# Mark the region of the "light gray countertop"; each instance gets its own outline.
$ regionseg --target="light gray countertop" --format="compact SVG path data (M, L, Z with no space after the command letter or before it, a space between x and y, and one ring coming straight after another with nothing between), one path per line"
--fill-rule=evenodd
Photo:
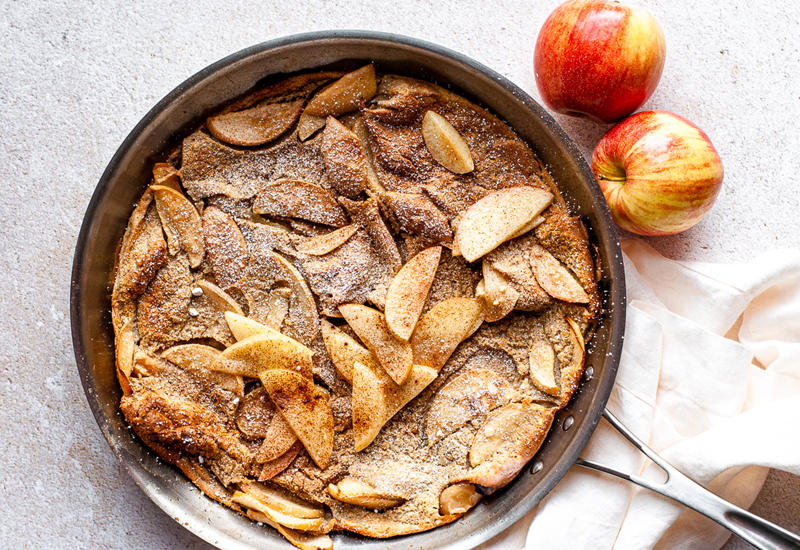
M227 0L113 2L109 0L0 1L0 194L0 283L0 472L1 548L211 548L154 506L127 476L100 433L84 397L75 366L69 330L69 280L74 245L87 203L105 166L129 131L157 101L188 77L214 61L247 46L291 33L328 29L367 29L405 34L452 48L497 70L538 99L531 64L536 32L558 1L462 0L384 2L343 0L262 2ZM646 239L648 243L671 258L729 262L749 260L763 251L779 247L799 248L800 100L800 4L793 0L749 1L630 0L655 14L667 38L667 63L659 88L646 106L674 111L697 124L710 136L725 164L725 183L714 209L699 226L674 237ZM800 480L773 470L752 511L800 532ZM556 117L587 155L608 127L583 120ZM742 542L731 540L727 548L746 548Z

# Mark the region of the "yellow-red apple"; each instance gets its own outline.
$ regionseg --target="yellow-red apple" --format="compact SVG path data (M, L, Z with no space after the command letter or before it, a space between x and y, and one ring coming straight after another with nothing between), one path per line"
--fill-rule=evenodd
M537 86L544 103L552 110L562 114L588 117L607 123L618 121L642 106L653 93L661 77L666 53L664 35L657 21L648 11L605 0L570 0L556 8L547 19L539 32L534 53L534 69Z
M624 229L642 235L669 235L683 231L697 224L711 208L720 190L723 178L723 167L720 157L706 134L691 122L677 115L664 111L645 111L632 116L615 126L601 138L592 155L591 167L603 191L615 222Z

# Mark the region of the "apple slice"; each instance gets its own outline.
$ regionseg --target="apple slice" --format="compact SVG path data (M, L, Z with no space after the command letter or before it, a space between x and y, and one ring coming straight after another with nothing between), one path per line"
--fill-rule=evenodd
M266 333L273 333L278 332L273 329L252 319L233 312L225 312L225 318L231 332L237 341L241 341L257 334Z
M437 162L452 172L459 174L464 174L474 170L474 164L469 147L455 128L444 117L433 111L427 111L423 117L422 128L422 133L425 144L431 155Z
M274 528L280 533L293 545L301 550L333 550L333 542L331 538L325 534L312 534L288 528L274 521L268 516L256 510L248 509L246 514L251 520L267 524Z
M223 312L232 312L243 316L244 313L241 307L232 297L219 287L209 281L203 280L198 280L196 284L216 307Z
M184 195L171 187L154 185L149 188L154 192L157 210L167 237L169 251L171 255L182 249L187 253L191 267L195 268L199 266L204 256L204 248L202 222L198 211Z
M386 383L378 373L356 361L352 368L352 422L355 450L360 451L367 447L377 436L385 422L387 407L385 391Z
M533 383L538 389L550 395L555 396L559 396L559 389L556 383L555 378L556 357L552 345L546 340L533 340L529 346L529 354L530 376Z
M394 277L389 287L386 298L385 311L386 323L390 331L401 340L407 341L413 332L423 308L439 264L442 248L436 245L419 253L406 263Z
M324 517L324 510L321 506L300 500L293 494L277 487L255 482L247 482L239 485L241 491L258 500L264 505L275 511L299 518L311 519Z
M358 362L376 372L382 370L370 351L358 344L355 339L339 329L327 320L322 320L321 324L323 340L331 360L336 368L338 375L349 383L353 384L353 364Z
M457 226L454 242L460 252L467 261L473 262L515 235L545 209L554 200L551 192L531 187L510 187L493 192L479 200L467 209Z
M255 462L262 463L270 462L277 459L290 450L297 440L297 438L285 418L280 414L274 414L267 428L264 439L255 456Z
M322 527L324 521L322 517L310 518L305 518L297 517L277 511L264 504L260 500L249 494L239 491L235 491L231 499L234 502L253 510L260 512L276 523L288 528L304 531L313 531Z
M482 289L476 289L476 295L480 295L484 299L485 309L484 313L486 321L493 322L500 320L513 310L517 303L520 297L520 292L511 286L503 275L493 267L492 263L485 259L482 263L482 270L484 277L483 281L484 285Z
M299 119L297 130L300 141L304 141L313 134L326 125L327 116L313 116L304 112Z
M571 318L565 317L570 327L569 336L569 342L572 353L571 357L568 363L561 365L561 407L566 406L580 383L582 377L585 357L585 343L579 327Z
M411 372L413 363L411 346L393 335L387 327L384 315L378 311L365 306L354 304L342 304L338 308L344 318L375 357L382 367L397 384L404 384Z
M331 232L306 239L296 246L297 250L302 253L313 256L322 256L331 252L341 246L355 234L360 228L360 224L351 224Z
M354 121L353 130L355 134L359 137L366 164L367 186L373 195L381 196L386 190L379 180L375 166L375 159L371 144L371 137L369 131L364 122L363 117L359 115Z
M179 173L173 166L167 163L156 163L153 168L154 185L169 187L181 193L181 189Z
M538 215L532 220L521 228L515 233L507 239L507 241L518 237L534 229L540 225L546 220L542 215Z
M582 351L585 352L585 342L579 324L575 320L568 316L565 316L566 320L575 334L577 340Z
M249 258L248 246L239 227L228 214L213 206L209 206L204 210L202 218L203 226L204 246L217 283L223 288L227 288L236 284L245 274Z
M476 418L487 414L491 411L508 403L512 396L513 390L509 382L496 372L484 369L470 371L455 378L438 391L432 403L428 414L427 430L428 443L430 447Z
M566 267L544 248L537 244L533 244L530 249L530 260L536 280L543 289L554 298L573 303L590 303L590 298L580 283Z
M219 359L220 352L214 348L200 344L184 344L171 347L161 352L161 357L187 371L191 371L205 379L241 397L244 391L244 382L241 376L218 372L211 368Z
M116 360L118 369L124 374L126 378L129 378L133 369L133 364L134 354L136 350L136 339L133 327L133 320L128 320L119 331L116 341Z
M329 115L322 137L321 149L328 180L339 193L354 200L365 190L367 181L366 163L361 146L360 139L350 130L333 117Z
M261 470L258 476L258 481L261 482L271 479L279 474L288 468L303 448L302 443L298 440L288 451L276 459L263 463Z
M256 196L253 203L253 213L282 217L298 218L313 222L336 227L344 227L348 222L346 215L333 196L321 187L304 181L292 179L281 179L265 186Z
M438 372L444 365L460 343L471 333L481 319L482 305L479 300L458 297L439 302L420 319L412 336L410 342L413 354L413 363L429 366Z
M285 369L273 368L261 371L260 378L269 395L319 468L323 469L327 466L333 450L334 424L328 393L314 384L312 380L300 374Z
M270 255L275 262L274 266L276 278L287 283L291 292L291 303L288 311L289 319L287 323L287 332L307 345L312 345L319 333L319 318L316 303L307 283L298 269L282 256L273 251ZM275 311L271 302L269 319L272 323ZM277 293L277 289L272 294Z
M477 490L474 484L463 482L451 485L444 489L440 495L439 502L439 513L442 515L458 515L466 513L479 502L482 496Z
M352 385L352 420L356 451L361 451L371 443L386 423L409 402L420 393L436 378L438 372L429 367L414 365L408 380L404 385L398 385L381 370L374 370L357 362L353 364Z
M321 117L338 116L354 110L360 107L362 103L370 100L375 95L377 88L374 65L370 64L355 71L346 74L330 85L324 88L311 99L305 109L304 114Z
M288 314L291 300L292 292L289 288L275 288L269 294L267 302L268 308L268 312L264 321L266 326L279 332ZM305 320L305 311L303 311L303 317Z
M334 498L342 502L367 508L377 510L383 510L398 506L407 500L403 498L378 492L375 488L367 484L349 477L342 479L337 485L331 484L328 485L328 493Z
M408 403L423 391L438 375L438 371L430 367L419 365L413 365L411 374L406 382L402 385L398 385L388 379L386 381L386 387L387 417L384 423L388 421Z
M264 144L278 137L289 129L299 117L305 100L299 99L291 102L264 104L242 111L228 113L208 118L206 124L212 135L220 140L233 145L242 146L255 146Z
M295 340L275 331L269 331L255 334L234 344L221 353L218 360L213 364L213 370L254 378L258 378L263 371L275 369L286 370L299 374L310 380L312 376L312 351Z

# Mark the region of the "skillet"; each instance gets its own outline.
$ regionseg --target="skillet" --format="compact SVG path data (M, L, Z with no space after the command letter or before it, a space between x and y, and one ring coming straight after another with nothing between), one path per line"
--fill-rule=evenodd
M174 89L143 118L121 145L102 176L89 203L76 246L73 264L71 294L71 326L76 361L89 405L108 444L137 484L158 506L198 536L222 549L293 548L276 532L260 527L205 497L174 468L163 463L130 431L118 409L121 393L115 374L113 330L110 317L110 297L115 256L131 211L149 182L152 166L219 107L248 92L297 73L325 70L352 70L374 60L377 72L398 74L435 82L482 106L506 122L537 154L558 184L573 215L583 217L601 272L599 284L604 300L602 318L587 350L586 375L580 389L566 408L559 411L547 439L535 457L506 488L482 500L470 513L453 523L426 532L386 540L370 539L346 533L333 534L336 550L379 548L389 550L413 548L460 550L470 549L510 526L540 502L575 463L617 475L626 476L578 458L602 416L614 382L621 351L625 320L625 286L622 256L615 228L601 191L581 153L552 117L522 90L488 67L443 47L399 35L362 31L325 31L280 38L239 51L207 67ZM627 436L633 437L606 411L606 417ZM642 479L625 477L641 485Z

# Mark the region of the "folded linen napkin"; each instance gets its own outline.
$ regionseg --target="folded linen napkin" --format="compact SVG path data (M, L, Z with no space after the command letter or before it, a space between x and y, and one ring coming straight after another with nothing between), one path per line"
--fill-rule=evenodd
M640 240L628 239L622 241L626 273L628 306L625 340L616 382L607 406L620 421L675 467L729 501L746 509L753 503L771 467L800 475L800 342L800 250L773 250L746 264L716 264L668 260ZM575 466L539 506L499 536L477 547L481 550L558 549L572 550L719 549L728 540L729 532L694 511L627 482ZM629 444L603 419L581 457L631 473L664 480L663 472Z

